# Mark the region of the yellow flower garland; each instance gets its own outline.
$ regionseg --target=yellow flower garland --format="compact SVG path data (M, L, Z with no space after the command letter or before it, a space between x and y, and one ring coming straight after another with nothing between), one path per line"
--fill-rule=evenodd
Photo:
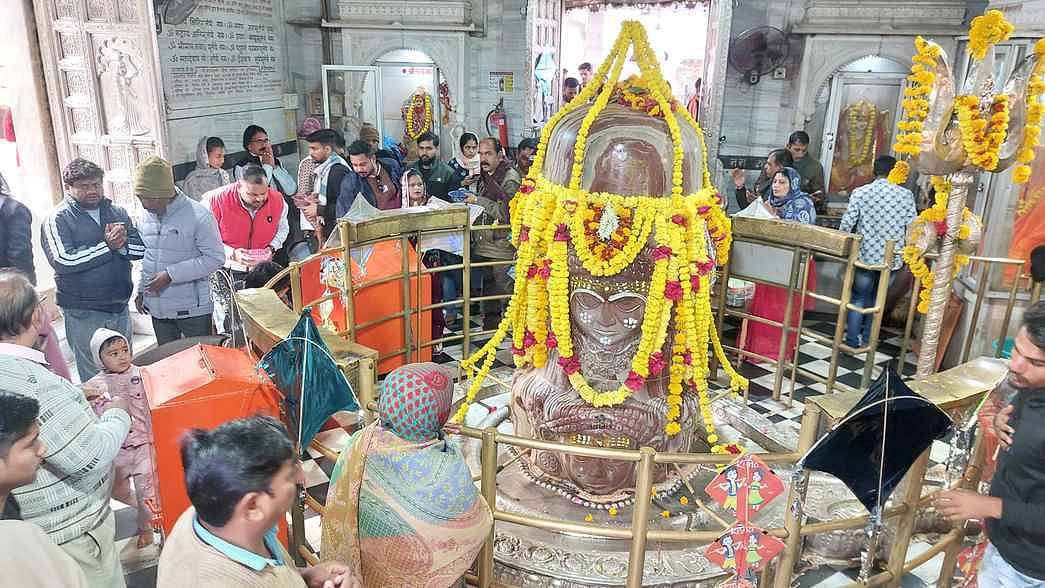
M942 176L932 176L931 181L935 191L934 205L925 210L911 223L906 245L902 251L902 256L914 276L921 281L917 311L923 314L927 312L931 292L934 281L934 277L924 258L924 252L913 244L922 240L925 231L946 221L948 199L951 189L951 182ZM956 255L953 275L957 275L963 266L969 263L968 255ZM963 240L969 238L969 229L964 223L959 229L957 240ZM967 219L973 215L967 207L963 211L963 219ZM938 235L940 229L936 228Z
M878 113L877 108L874 104L866 100L861 100L849 107L848 117L848 128L849 148L848 163L850 170L866 162L870 154L873 141L875 125L874 123ZM867 124L863 137L857 137L853 132L859 120L860 111L869 110L866 115Z
M973 19L970 28L968 45L971 56L978 61L984 59L989 48L997 43L1008 39L1014 30L1014 26L1006 20L1002 12L998 10L988 10L983 15Z
M989 120L980 112L980 97L968 95L957 96L955 102L959 127L964 148L971 162L985 171L995 171L999 162L999 151L1008 133L1009 114L1008 95L999 93L992 98Z
M1045 112L1045 106L1041 103L1040 98L1045 89L1045 39L1041 39L1035 43L1033 51L1037 59L1030 78L1026 99L1026 125L1017 156L1018 165L1013 170L1013 183L1022 184L1029 180L1031 173L1030 163L1035 157L1035 149L1039 144L1042 119Z
M518 278L509 307L494 337L460 365L474 380L453 420L460 422L478 391L499 345L510 327L516 366L545 366L549 348L557 348L559 362L579 396L594 407L621 405L656 372L667 367L669 373L665 432L677 435L685 388L696 389L705 426L714 453L728 452L717 441L707 391L709 345L728 374L733 392L746 387L748 382L730 366L714 328L709 291L714 262L709 257L706 236L710 234L719 264L726 261L730 245L730 223L713 188L705 159L701 190L683 195L683 152L678 117L695 130L707 158L701 130L689 113L668 98L671 94L640 24L626 21L608 57L575 100L555 114L544 127L532 168L513 203L512 237L518 248L516 267ZM614 390L598 391L583 376L573 345L570 320L568 252L570 244L584 268L595 277L612 276L627 268L644 248L651 234L654 238L653 271L638 345L627 380ZM652 116L663 116L673 142L672 192L669 197L625 196L585 191L580 186L588 133L595 119L615 93L620 96L618 80L631 46L642 75L628 80L629 96L644 96L643 111ZM568 187L551 182L541 174L550 134L565 115L590 103L594 101L581 123L574 149L574 163ZM595 210L604 211L609 207L627 213L631 230L616 232L612 249L599 248L588 235ZM668 357L662 357L671 323L677 330ZM657 108L648 107L651 99Z
M906 77L910 84L904 91L901 120L897 124L898 132L894 145L894 150L900 157L909 156L914 157L920 154L924 123L929 113L929 104L927 97L931 92L935 77L935 71L941 51L938 45L919 36L915 38L916 53L912 59L911 73ZM903 158L889 175L888 181L898 185L906 182L909 171L909 166Z
M432 111L432 101L429 94L425 92L423 97L424 113L420 129L415 128L416 122L414 119L414 108L416 107L419 96L415 93L411 99L411 103L406 110L405 123L405 131L408 139L414 141L424 133L432 129L433 116Z

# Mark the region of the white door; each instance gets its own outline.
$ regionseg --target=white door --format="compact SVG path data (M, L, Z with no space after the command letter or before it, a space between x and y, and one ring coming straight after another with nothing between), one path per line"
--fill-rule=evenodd
M342 133L348 143L358 139L360 128L364 122L375 126L384 137L384 126L380 115L381 95L381 77L377 67L358 66L324 65L322 82L323 86L323 103L325 126L337 130Z
M896 121L902 98L902 91L905 75L900 73L860 73L843 71L833 76L820 156L824 171L829 199L847 198L853 189L874 180L873 161L877 156L891 153Z

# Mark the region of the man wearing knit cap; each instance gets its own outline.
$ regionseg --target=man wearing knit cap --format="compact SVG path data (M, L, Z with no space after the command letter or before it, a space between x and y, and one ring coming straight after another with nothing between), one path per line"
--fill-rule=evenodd
M190 198L175 186L170 164L154 155L142 162L134 171L133 189L146 211L141 230L146 249L141 269L138 294L135 301L139 312L150 313L158 345L178 339L211 334L213 305L210 284L210 276L224 264L225 254L215 217L208 208Z

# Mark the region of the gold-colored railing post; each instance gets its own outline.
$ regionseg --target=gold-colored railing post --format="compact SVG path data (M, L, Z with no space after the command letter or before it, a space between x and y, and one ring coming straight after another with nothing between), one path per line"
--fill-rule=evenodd
M360 358L357 365L358 373L358 400L361 406L363 413L363 420L366 425L371 424L375 419L375 415L368 408L371 402L376 402L378 399L375 394L376 382L376 361L370 358Z
M904 332L899 352L899 362L898 371L902 376L907 360L907 354L911 345L912 334L921 287L921 281L916 277L913 282L904 327Z
M342 219L338 221L338 229L340 233L342 252L342 258L345 270L345 274L344 285L346 290L344 300L345 322L348 333L348 339L356 342L354 302L354 288L352 276L352 262L349 239L349 221Z
M784 527L787 532L785 547L778 564L773 584L774 588L790 588L792 573L801 551L802 541L801 531L803 514L790 506L804 502L809 475L808 471L802 471L796 484L794 481L789 489L786 505ZM803 413L796 453L802 455L806 453L816 440L821 416L821 408L813 402L807 402Z
M411 323L412 313L410 300L411 286L411 276L409 268L409 252L411 248L408 238L405 234L400 237L401 269L401 280L403 311L403 335L405 348L403 354L403 363L407 364L411 363L411 356L413 348L412 327ZM420 258L416 261L420 265Z
M972 332L979 323L979 318L981 311L990 277L990 272L993 264L986 262L977 262L983 265L978 279L977 290L972 313L971 318L969 323L970 327L969 332L965 339L962 350L960 362L965 363L969 357L973 340Z
M650 507L651 492L653 484L653 472L655 451L648 446L640 447L640 458L637 464L637 471L634 508L632 515L632 538L629 553L629 561L627 583L628 588L641 588L643 575Z
M465 226L463 241L462 270L461 315L462 341L462 358L470 357L471 352L470 346L471 332L470 324L471 318L471 246L470 242L471 236L471 228L470 223Z
M894 257L894 251L895 241L891 239L886 242L883 260L884 266L879 272L875 301L876 312L872 316L872 322L869 341L864 343L867 347L865 367L861 379L860 389L865 389L869 387L875 362L875 355L880 335L880 329L884 318L885 308ZM866 314L861 316L866 319Z
M852 285L855 274L855 263L858 258L859 251L862 238L858 235L853 235L852 241L844 273L839 305L836 317L836 324L833 339L834 349L839 349L843 341L848 314L847 306L850 302L852 294ZM828 370L826 388L826 393L833 393L838 369L838 352L831 353Z
M982 476L982 468L985 458L986 450L983 441L983 436L978 432L971 451L971 456L963 476L958 485L962 489L976 489ZM962 540L954 542L945 549L944 556L937 584L937 588L949 588L952 582L958 554L962 547ZM965 534L965 522L954 525Z
M292 262L289 269L290 275L292 307L295 315L299 315L302 310L302 290L300 265L296 262Z
M794 298L796 283L802 273L803 250L798 246L794 246L792 250L791 271L787 288L787 297L781 327L781 337L778 346L778 350L772 395L772 399L779 401L781 393L781 387L787 355L787 345L791 328L790 320L795 302ZM794 329L796 337L800 337L801 327L801 310L799 316L799 325ZM809 262L808 257L805 262Z
M492 512L496 510L497 445L496 440L497 429L493 427L486 427L482 433L481 460L481 494ZM492 586L494 573L494 526L492 525L479 556L478 574L480 588L488 588Z
M1020 263L1017 268L1010 290L1002 323L1002 329L997 342L997 346L994 357L1001 358L1004 351L1005 343L1009 329L1009 325L1013 312L1016 300L1018 288L1021 281L1020 277L1022 273L1024 264ZM975 325L971 325L970 334L971 336L971 329L975 329Z
M897 526L888 561L887 568L891 576L886 586L890 588L896 588L900 586L906 561L906 557L911 537L914 531L924 478L928 464L930 450L926 449L910 468L905 477L905 489L903 499L905 510L901 516Z

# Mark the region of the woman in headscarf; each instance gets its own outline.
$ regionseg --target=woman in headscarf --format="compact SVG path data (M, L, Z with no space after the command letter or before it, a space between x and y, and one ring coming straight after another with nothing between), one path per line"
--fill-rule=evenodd
M423 176L417 169L407 167L402 174L401 181L402 208L425 206L429 200ZM435 304L443 301L444 288L450 272L441 272L432 275L431 286L431 302ZM429 249L425 251L419 250L422 256L422 262L427 269L432 269L445 265L442 256L446 252L436 249ZM432 328L431 333L432 340L442 338L445 325L444 311L440 309L431 311ZM433 347L433 352L441 351L441 344ZM451 297L454 291L451 284ZM414 243L416 249L418 244Z
M322 523L322 559L346 562L367 587L449 587L458 581L473 562L492 526L492 514L473 482L470 471L457 447L444 438L442 428L450 415L453 385L452 372L434 363L409 364L392 371L383 382L379 405L380 419L354 434L333 470Z
M772 175L770 202L764 203L767 209L783 220L815 225L816 215L813 200L805 193L800 190L801 178L794 168L786 167ZM781 328L753 321L747 321L746 338L739 346L752 352L775 360L779 359L779 348L782 332ZM749 310L750 314L783 323L787 304L787 289L758 283ZM789 324L793 329L798 327L801 313L799 295L795 294ZM812 291L815 287L815 269L810 259L807 283L807 290ZM795 335L792 330L786 348L786 356L789 360L794 354ZM814 301L807 297L806 308L811 309Z
M461 188L470 190L474 192L473 184L479 179L478 138L474 133L464 132L459 139L459 150L458 155L447 162L454 173L451 188L456 189Z

